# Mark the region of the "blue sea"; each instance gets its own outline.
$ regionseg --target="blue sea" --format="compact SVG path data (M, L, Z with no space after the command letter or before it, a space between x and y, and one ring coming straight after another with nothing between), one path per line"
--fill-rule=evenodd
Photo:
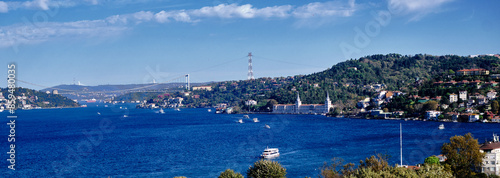
M205 109L182 109L178 111L166 108L164 114L160 114L157 109L136 109L133 104L111 105L105 108L103 103L95 103L86 108L26 110L17 111L16 130L16 171L7 170L9 145L7 141L9 130L7 112L0 113L2 120L0 148L2 151L1 174L10 177L150 177L172 177L176 176L197 177L216 177L223 171L229 168L246 175L246 171L254 162L259 160L259 156L266 147L279 148L281 155L275 159L287 169L287 177L316 177L324 163L336 157L358 164L360 160L378 153L391 155L390 164L400 163L400 122L403 128L403 164L411 165L422 163L427 156L440 154L440 146L452 136L470 132L481 142L492 137L492 133L500 133L500 124L466 123L444 123L446 129L438 130L439 122L332 118L316 115L282 115L250 114L250 118L257 118L261 121L256 123L249 119L243 119L244 123L236 123L243 115L223 115L210 112ZM264 128L265 124L270 125L270 129Z

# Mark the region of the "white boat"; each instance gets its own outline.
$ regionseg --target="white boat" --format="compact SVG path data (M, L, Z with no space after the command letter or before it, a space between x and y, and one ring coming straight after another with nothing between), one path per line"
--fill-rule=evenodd
M179 108L175 108L176 111L180 111L180 109Z
M2 105L0 108L0 112L3 112L4 111L4 107Z
M242 116L246 119L250 119L248 115L244 115Z
M127 115L122 116L125 118L126 118L129 116Z
M210 109L206 110L209 112L212 112L212 110Z
M258 118L253 118L253 122L259 122Z
M242 119L240 119L239 118L238 123L244 123Z
M439 130L445 129L444 124L440 124L438 128L441 129Z
M272 128L268 125L266 123L264 127L268 129Z
M96 113L99 115L101 115L101 113L99 112Z
M269 159L277 157L280 155L279 150L278 148L269 148L267 147L263 152L261 156L261 157L265 159Z
M164 114L165 113L163 109L161 108L159 111L159 113Z

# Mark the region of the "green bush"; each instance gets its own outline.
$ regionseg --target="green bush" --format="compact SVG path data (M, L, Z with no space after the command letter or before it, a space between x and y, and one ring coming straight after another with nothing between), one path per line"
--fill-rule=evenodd
M286 169L284 168L277 162L266 160L262 160L255 162L254 165L249 168L247 172L247 177L252 178L285 178L287 173L286 174Z
M242 174L238 173L236 173L232 170L231 169L227 169L223 172L222 172L218 178L244 178Z

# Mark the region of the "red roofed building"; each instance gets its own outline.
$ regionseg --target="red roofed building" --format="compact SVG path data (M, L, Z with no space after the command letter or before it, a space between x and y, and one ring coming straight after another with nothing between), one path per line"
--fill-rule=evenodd
M489 71L485 69L464 69L462 70L458 70L456 73L456 75L462 76L467 75L489 75Z
M495 134L493 134L493 138L494 138L492 142L488 142L480 146L481 153L482 152L486 153L485 157L483 159L483 164L481 168L481 172L487 174L493 174L500 175L500 145L499 138L500 137Z

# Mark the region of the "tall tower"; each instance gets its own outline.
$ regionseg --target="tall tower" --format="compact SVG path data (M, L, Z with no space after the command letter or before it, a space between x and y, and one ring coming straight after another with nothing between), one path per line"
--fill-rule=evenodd
M301 104L302 104L299 96L299 92L297 92L297 97L295 105L295 113L299 113L300 112L300 108Z
M331 99L330 101L328 90L327 92L327 96L325 100L325 111L327 114L330 110L331 107L332 109Z
M251 51L248 55L249 59L248 60L248 80L254 79L252 65L252 56Z
M189 74L187 74L185 75L186 83L186 90L190 90L189 76Z

